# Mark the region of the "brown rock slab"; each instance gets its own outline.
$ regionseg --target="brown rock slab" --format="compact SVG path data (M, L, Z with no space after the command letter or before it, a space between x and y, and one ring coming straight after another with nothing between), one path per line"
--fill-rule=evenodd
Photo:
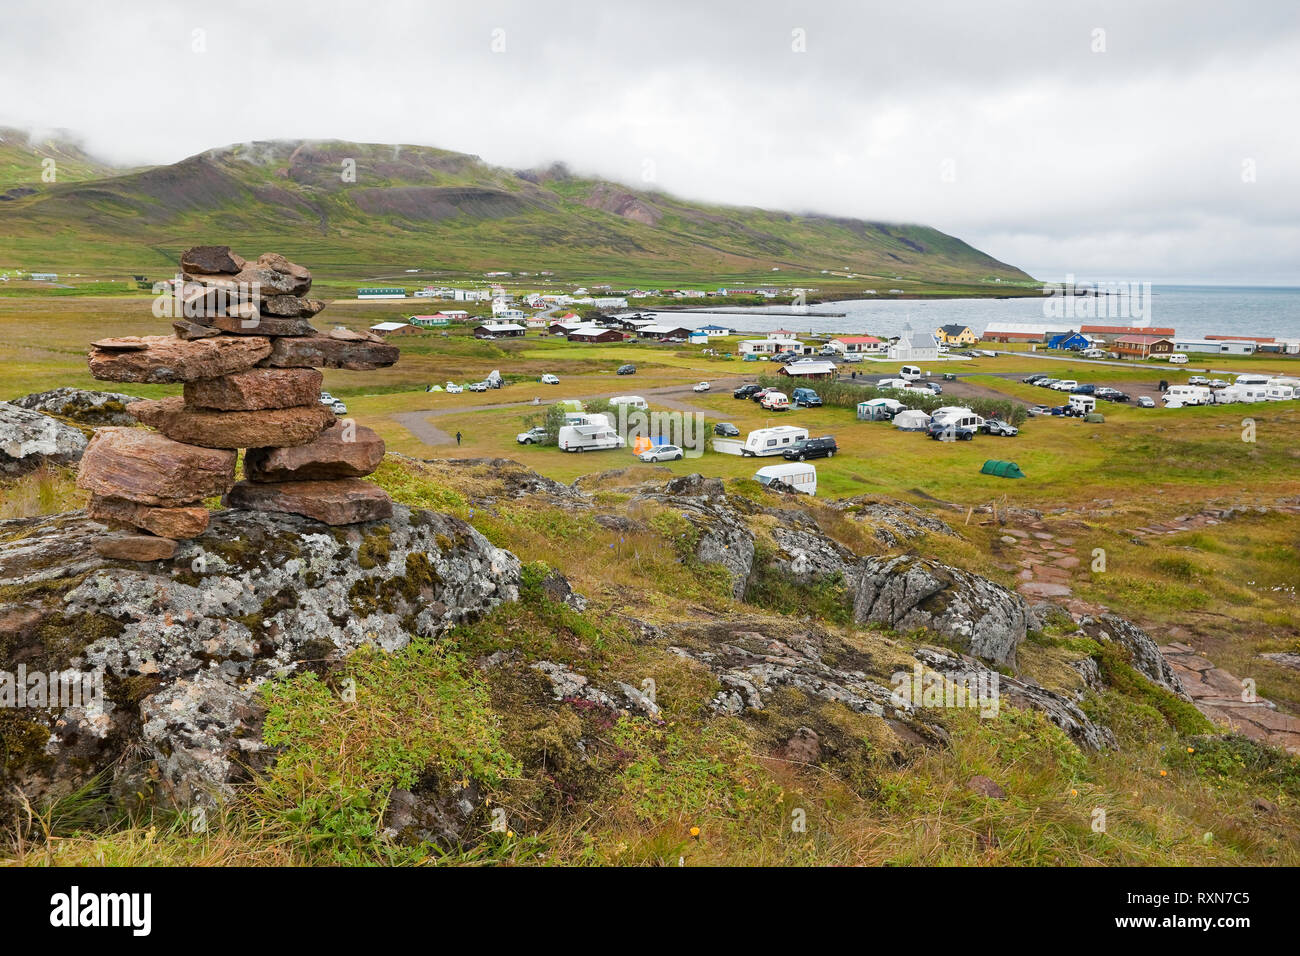
M221 330L186 319L177 319L172 324L175 334L179 338L187 341L221 335Z
M98 536L92 543L92 547L97 553L106 558L144 562L168 559L174 556L177 546L177 542L168 538L142 534L116 533Z
M397 347L387 343L368 340L343 339L327 334L296 338L274 338L269 356L264 359L263 365L273 367L303 367L369 370L388 367L397 362L400 353Z
M307 299L290 295L275 295L262 298L260 306L262 316L289 317L304 317L309 318L321 312L325 307L325 302L315 299Z
M271 354L271 342L265 337L232 338L222 337L187 340L173 336L144 336L127 340L107 340L111 345L96 343L89 356L89 367L92 375L100 380L151 383L174 383L222 376L253 367Z
M297 317L289 318L281 318L262 314L250 317L222 315L214 316L210 321L213 326L228 334L245 336L311 336L317 331L306 318Z
M244 478L257 482L297 481L363 477L372 473L384 459L385 442L371 429L348 422L337 422L323 431L319 437L310 443L293 447L250 448L244 453Z
M285 408L318 403L323 379L322 373L314 369L297 368L289 369L267 368L254 368L218 378L204 379L184 383L184 405L193 408L224 410L251 410Z
M92 347L109 351L141 351L150 347L145 337L135 336L124 336L122 337L112 337L98 340L92 343Z
M346 478L328 481L300 481L269 483L238 482L224 497L226 507L297 514L332 525L341 525L387 518L393 513L389 496L378 485L356 478Z
M182 398L175 397L159 400L143 400L128 404L127 411L141 422L152 426L176 441L209 448L233 449L300 445L312 441L329 425L335 421L334 413L316 401L309 405L252 411L223 411L187 407Z
M181 539L196 537L205 531L209 523L209 511L201 505L165 507L145 505L128 499L92 495L86 511L89 516L98 520L127 524L164 538Z
M98 429L82 457L76 483L79 488L106 498L121 498L141 504L168 507L187 504L228 491L235 479L236 453L181 443L155 432L131 427L107 427Z
M182 253L180 260L182 271L208 274L236 274L246 266L246 260L232 253L229 246L209 245L211 246L196 246Z

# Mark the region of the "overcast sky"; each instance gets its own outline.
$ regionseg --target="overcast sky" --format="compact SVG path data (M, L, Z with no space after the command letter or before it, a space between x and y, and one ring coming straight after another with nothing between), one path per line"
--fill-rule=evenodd
M0 124L71 130L95 153L122 162L170 162L215 146L254 139L323 138L426 144L473 153L495 164L518 168L561 160L578 171L702 200L934 225L1040 277L1300 284L1300 2L1107 2L950 0L890 2L603 0L597 2L385 0L354 2L5 0L0 40Z

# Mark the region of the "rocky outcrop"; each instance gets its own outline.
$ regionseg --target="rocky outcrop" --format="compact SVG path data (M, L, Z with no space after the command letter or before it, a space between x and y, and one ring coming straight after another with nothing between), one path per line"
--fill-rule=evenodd
M0 475L15 475L27 473L45 463L65 464L78 461L87 446L87 439L82 432L45 414L0 401Z
M1095 639L1114 642L1123 646L1130 652L1133 667L1150 680L1184 698L1189 699L1187 693L1157 644L1146 632L1132 622L1113 614L1103 614L1096 618L1087 615L1079 619L1079 628L1086 635Z
M0 670L12 671L20 661L31 671L102 669L105 694L102 706L53 712L26 710L5 727L9 746L1 769L7 796L16 785L32 800L71 791L102 770L118 778L114 790L151 793L158 802L188 805L224 792L249 768L272 757L260 744L260 685L268 679L336 661L365 644L392 651L406 645L413 634L433 636L518 594L520 562L457 518L397 506L388 520L336 529L296 516L240 511L218 512L204 535L176 544L176 555L148 565L124 564L97 555L91 544L103 538L103 525L78 515L0 522L0 588L23 588L28 597L17 599L0 616Z
M71 420L81 424L96 426L115 425L125 426L134 424L134 418L126 412L125 408L135 397L120 393L63 387L48 391L30 394L14 400L11 404L23 408Z
M1016 651L1034 620L1027 602L1016 593L981 576L910 555L884 559L867 559L854 597L853 618L856 623L878 623L900 631L925 627L953 640L969 654L995 664L1015 668Z

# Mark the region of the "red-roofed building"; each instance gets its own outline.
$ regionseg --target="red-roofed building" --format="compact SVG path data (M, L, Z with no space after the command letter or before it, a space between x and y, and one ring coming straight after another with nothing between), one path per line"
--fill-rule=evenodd
M1175 328L1153 327L1132 327L1097 325L1082 325L1079 329L1084 335L1093 336L1099 335L1106 336L1149 335L1168 337L1173 337L1175 333Z
M879 351L884 344L880 338L869 336L841 336L830 340L827 344L838 351L845 353L858 353L872 351Z
M1234 335L1209 334L1204 336L1205 340L1236 341L1248 341L1263 344L1273 343L1277 340L1273 337L1261 337Z
M1138 334L1136 335L1123 335L1115 339L1114 350L1122 358L1144 359L1156 355L1168 355L1174 351L1174 343L1172 339L1163 336L1152 334Z

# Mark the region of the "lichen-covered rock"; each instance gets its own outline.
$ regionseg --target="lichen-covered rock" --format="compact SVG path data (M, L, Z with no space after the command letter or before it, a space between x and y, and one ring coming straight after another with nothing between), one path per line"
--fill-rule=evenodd
M61 417L83 424L95 426L115 425L126 426L135 424L134 418L125 411L126 405L137 399L126 394L66 387L61 387L49 391L30 394L14 400L11 404L27 409Z
M203 536L179 544L174 558L132 568L99 557L92 549L101 527L88 518L67 515L0 523L0 588L40 581L45 585L1 620L0 670L13 670L20 660L31 670L102 670L110 706L99 713L32 712L43 740L38 749L6 757L3 784L8 795L16 785L32 800L74 789L100 771L120 772L127 754L154 764L163 797L190 804L226 790L260 747L260 685L267 679L335 661L366 644L391 651L405 647L413 634L434 637L458 622L518 597L520 562L457 518L397 506L387 521L337 530L298 516L234 511L218 513Z
M873 558L866 559L854 598L853 618L856 623L879 623L898 630L929 628L959 643L963 649L974 656L1002 666L1016 667L1016 652L1034 618L1026 601L1014 592L978 575L918 557L902 556L887 559Z
M0 402L0 474L16 475L28 472L46 463L63 464L79 460L87 446L87 439L82 432L47 415L11 404Z
M1079 620L1080 629L1087 635L1096 639L1112 641L1130 650L1133 667L1153 682L1186 699L1190 699L1179 679L1153 639L1144 631L1132 622L1113 614L1103 614L1098 618L1085 616Z
M794 527L778 525L772 529L771 535L778 549L771 559L771 564L778 572L799 583L807 583L838 578L849 588L855 588L861 573L861 559L822 533L816 526Z

